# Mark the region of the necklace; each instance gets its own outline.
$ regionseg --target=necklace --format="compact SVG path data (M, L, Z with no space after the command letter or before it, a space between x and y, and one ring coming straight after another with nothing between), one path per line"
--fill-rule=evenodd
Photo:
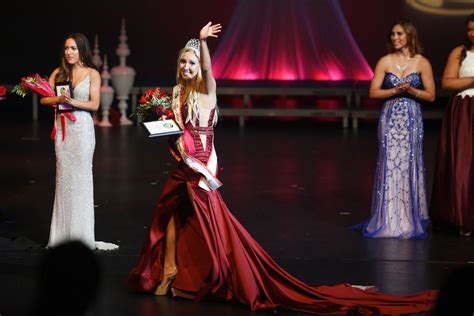
M403 66L400 66L397 62L396 65L395 65L397 69L401 72L403 72L407 69L408 65L408 63Z
M398 70L403 73L408 67L409 63L411 59L409 56L406 61L405 65L401 66L402 65L398 64L398 61L396 61L395 66L397 69Z

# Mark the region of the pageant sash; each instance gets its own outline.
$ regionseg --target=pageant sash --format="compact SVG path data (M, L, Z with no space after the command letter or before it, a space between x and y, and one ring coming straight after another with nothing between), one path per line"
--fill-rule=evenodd
M184 132L178 139L175 144L179 155L171 149L173 156L179 161L182 159L191 169L199 173L203 176L199 184L200 188L214 190L222 186L222 182L218 180L214 173L209 170L208 166L192 156L195 154L194 144L191 136L187 130L185 129L181 111L181 90L178 84L173 89L173 94L172 109L175 116L175 120Z

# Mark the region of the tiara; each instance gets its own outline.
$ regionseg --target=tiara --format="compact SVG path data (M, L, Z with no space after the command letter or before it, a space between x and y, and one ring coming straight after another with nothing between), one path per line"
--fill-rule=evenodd
M186 44L184 48L190 48L194 50L199 56L200 52L200 41L198 39L192 38Z

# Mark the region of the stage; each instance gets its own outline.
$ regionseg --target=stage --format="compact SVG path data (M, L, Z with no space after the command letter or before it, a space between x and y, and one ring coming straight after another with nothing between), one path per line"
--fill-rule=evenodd
M325 285L344 283L375 286L387 293L406 294L438 287L450 270L474 259L474 243L472 238L461 238L450 232L430 232L426 240L367 239L349 228L369 216L377 149L376 126L373 122L360 122L358 130L341 129L339 124L317 122L313 119L274 119L250 118L242 129L236 120L226 118L217 125L215 143L220 165L219 178L224 183L221 192L231 211L263 247L286 270L310 284ZM124 287L124 279L138 256L157 197L169 172L174 168L175 163L168 151L166 139L147 139L139 126L96 128L96 147L94 161L94 175L96 214L96 239L120 244L120 250L113 252L97 252L103 271L100 295L91 315L252 315L247 306L214 302L193 303L184 300L132 293ZM48 238L54 194L55 176L55 160L53 143L48 139L52 121L43 116L38 122L1 118L0 139L2 164L0 218L0 312L1 316L26 315L35 294L36 270ZM441 120L425 122L424 154L427 173L427 191L430 198L435 153Z

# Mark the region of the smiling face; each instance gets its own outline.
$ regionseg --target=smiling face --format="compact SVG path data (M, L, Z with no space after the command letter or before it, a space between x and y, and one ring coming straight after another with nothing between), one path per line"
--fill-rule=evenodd
M407 46L407 34L403 27L399 24L396 24L392 29L390 34L390 38L392 46L394 50L399 50Z
M186 81L194 79L198 74L200 65L199 66L199 61L196 55L192 50L189 50L184 52L181 56L179 60L179 74L182 79Z
M78 47L74 39L70 38L68 38L65 43L64 46L64 56L67 61L70 65L74 65L80 61L80 55Z

